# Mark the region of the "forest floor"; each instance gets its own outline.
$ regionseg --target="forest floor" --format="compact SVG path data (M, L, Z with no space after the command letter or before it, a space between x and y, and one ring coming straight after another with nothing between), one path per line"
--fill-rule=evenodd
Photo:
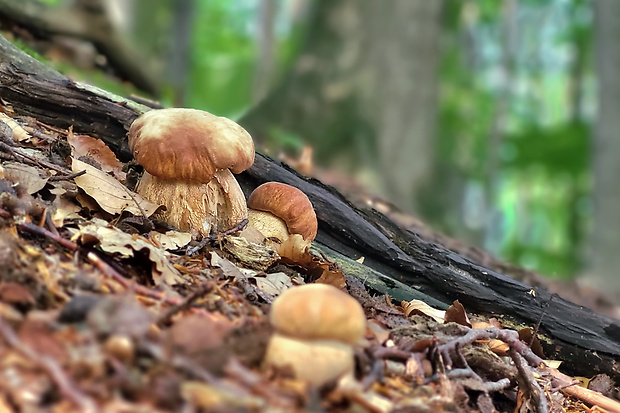
M314 250L304 251L285 261L263 244L249 242L241 229L220 235L201 245L185 234L149 218L159 207L143 200L124 185L132 181L132 175L99 140L44 125L35 119L14 117L7 104L0 125L0 407L0 412L97 412L237 411L422 412L505 412L591 412L594 406L620 412L620 405L611 398L576 385L577 381L558 372L551 361L544 365L531 330L518 333L501 327L497 320L474 319L457 301L444 313L417 302L393 303L387 296L372 296L358 279L350 277ZM290 371L264 367L265 348L274 334L268 316L271 304L286 289L318 280L346 290L364 309L368 323L365 337L355 347L355 373L316 389L290 376ZM617 393L607 378L598 376L589 386L613 397ZM471 250L454 243L446 246L468 257L491 259L479 250ZM388 210L395 220L424 233L420 225ZM452 242L429 232L425 235L436 242Z

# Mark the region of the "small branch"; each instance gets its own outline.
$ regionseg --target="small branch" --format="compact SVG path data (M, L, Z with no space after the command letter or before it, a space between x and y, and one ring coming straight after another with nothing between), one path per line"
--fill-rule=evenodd
M178 304L180 299L172 297L167 297L164 292L158 291L139 284L134 283L121 275L109 264L103 260L93 251L85 250L87 260L105 276L111 278L119 283L127 289L131 289L137 294L158 300L162 300L170 304ZM17 224L17 228L23 231L42 236L51 239L72 252L77 252L83 250L80 246L73 242L56 235L42 227L39 227L31 223Z
M232 228L223 232L218 233L214 235L207 236L202 239L197 246L188 248L187 253L188 256L193 256L197 254L207 245L214 242L219 241L222 237L226 236L231 235L238 232L243 230L249 222L247 218L242 220Z
M56 176L52 176L48 178L48 181L67 181L83 175L86 174L86 170L83 170L76 173L74 173L67 175Z
M548 408L547 399L543 391L534 377L523 356L517 352L514 348L510 348L509 353L517 369L522 380L521 381L526 387L526 391L534 402L535 406L534 407L537 413L548 413Z
M21 160L21 161L38 167L51 169L63 174L63 175L67 175L71 174L71 171L46 161L37 159L16 149L9 145L3 142L0 142L0 150L1 150L17 159Z
M212 281L207 281L202 284L189 295L180 302L171 307L164 313L160 316L156 323L160 327L165 325L171 320L173 316L183 311L188 309L193 303L193 302L209 293L215 289L215 285Z
M579 399L590 405L599 407L613 413L620 413L620 402L607 397L600 393L580 386L572 380L572 378L560 372L556 369L544 367L542 371L551 375L552 377L552 383L555 388L559 388L562 393Z

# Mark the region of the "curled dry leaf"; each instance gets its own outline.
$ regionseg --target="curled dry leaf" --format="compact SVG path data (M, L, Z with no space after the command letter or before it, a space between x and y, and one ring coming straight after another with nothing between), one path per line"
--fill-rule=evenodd
M446 312L432 307L420 300L412 300L408 302L402 300L401 305L407 318L414 315L425 315L434 319L436 322L443 323L445 316Z
M86 135L76 135L70 130L67 136L67 140L71 146L72 150L72 156L77 159L83 156L87 156L92 158L98 162L104 172L112 174L119 182L124 182L126 178L126 174L122 171L123 165L116 157L114 153L110 149L103 141Z
M446 310L444 319L444 323L454 322L461 325L472 328L472 326L468 318L464 308L462 304L456 299L451 306Z
M31 135L12 118L7 115L3 113L0 113L0 121L4 122L10 127L13 132L13 138L15 141L26 142L32 139Z
M100 249L111 254L117 254L124 258L133 257L135 252L146 250L148 251L149 260L154 264L152 272L152 276L156 285L160 285L163 283L170 285L181 284L187 284L187 282L170 262L168 258L168 253L156 247L140 236L133 236L123 232L114 227L110 227L106 221L98 219L94 219L80 227L80 230L71 238L75 241L78 241L83 244L98 244Z
M13 162L7 162L3 164L4 171L4 175L6 179L22 186L29 194L33 194L44 188L47 182L47 178L40 178L39 171L37 168L24 164Z
M142 211L149 217L158 210L159 206L144 199L137 194L129 190L116 179L104 172L90 165L74 158L72 161L72 171L76 173L85 170L86 174L79 176L74 179L76 184L87 194L95 200L102 209L111 214L120 214L124 211L130 212L134 215L142 215Z

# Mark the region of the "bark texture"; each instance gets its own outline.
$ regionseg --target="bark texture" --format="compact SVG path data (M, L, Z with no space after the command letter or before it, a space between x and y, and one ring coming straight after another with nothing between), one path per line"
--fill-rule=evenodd
M285 182L298 188L310 197L320 222L316 245L340 263L348 275L357 277L376 291L387 292L399 300L424 299L432 305L445 307L458 298L468 311L497 317L520 326L534 326L539 323L548 358L565 360L564 368L570 373L578 372L582 375L606 373L620 380L620 321L607 317L511 279L448 250L441 246L421 239L416 233L402 229L378 212L371 210L358 210L337 192L316 180L304 178L288 168L258 153L254 166L237 177L246 195L260 184L269 181ZM71 123L77 132L100 136L123 160L130 157L125 137L131 121L146 109L92 90L86 89L25 56L4 40L0 38L0 95L17 113L39 117L54 125L64 127ZM352 260L365 256L363 265Z

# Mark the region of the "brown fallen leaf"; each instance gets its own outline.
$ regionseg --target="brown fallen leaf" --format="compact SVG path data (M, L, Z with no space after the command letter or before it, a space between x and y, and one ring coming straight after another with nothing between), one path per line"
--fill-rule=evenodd
M451 306L446 310L444 318L444 323L454 322L461 325L472 328L472 326L468 318L464 308L462 304L456 299Z
M100 165L102 170L107 173L111 173L119 182L125 182L126 177L126 173L122 171L123 165L116 157L114 153L110 149L104 142L91 136L74 134L70 128L67 139L72 148L72 156L77 159L83 156L87 156L93 158Z
M85 170L86 174L79 176L74 179L76 184L87 194L95 200L102 209L111 214L120 214L125 211L132 213L134 215L143 215L150 216L158 210L160 206L143 199L142 197L128 189L117 180L106 173L84 162L78 160L74 158L72 161L72 171L76 173Z
M30 134L24 130L24 128L19 125L14 119L3 113L0 113L0 121L4 122L10 127L13 132L13 138L15 141L26 142L31 140L32 138Z
M401 307L402 307L406 317L409 317L415 315L425 315L432 318L437 322L442 323L444 322L445 314L446 312L432 307L423 301L414 299L408 302L404 301L401 302Z
M164 283L169 285L182 284L187 284L188 282L170 262L168 253L161 249L156 247L143 237L134 235L130 235L122 231L115 227L111 227L106 221L94 218L89 222L81 225L79 230L73 235L72 240L77 241L83 244L98 244L99 248L104 251L111 254L117 254L124 258L134 257L134 253L143 250L147 250L149 259L154 265L152 271L153 282L157 285Z
M175 250L183 247L189 243L193 239L190 233L183 232L177 231L167 231L166 233L162 233L154 231L149 232L149 239L155 244L166 250Z
M5 162L3 165L5 179L21 185L30 194L34 194L44 188L48 179L40 177L38 169L29 165L13 162Z

